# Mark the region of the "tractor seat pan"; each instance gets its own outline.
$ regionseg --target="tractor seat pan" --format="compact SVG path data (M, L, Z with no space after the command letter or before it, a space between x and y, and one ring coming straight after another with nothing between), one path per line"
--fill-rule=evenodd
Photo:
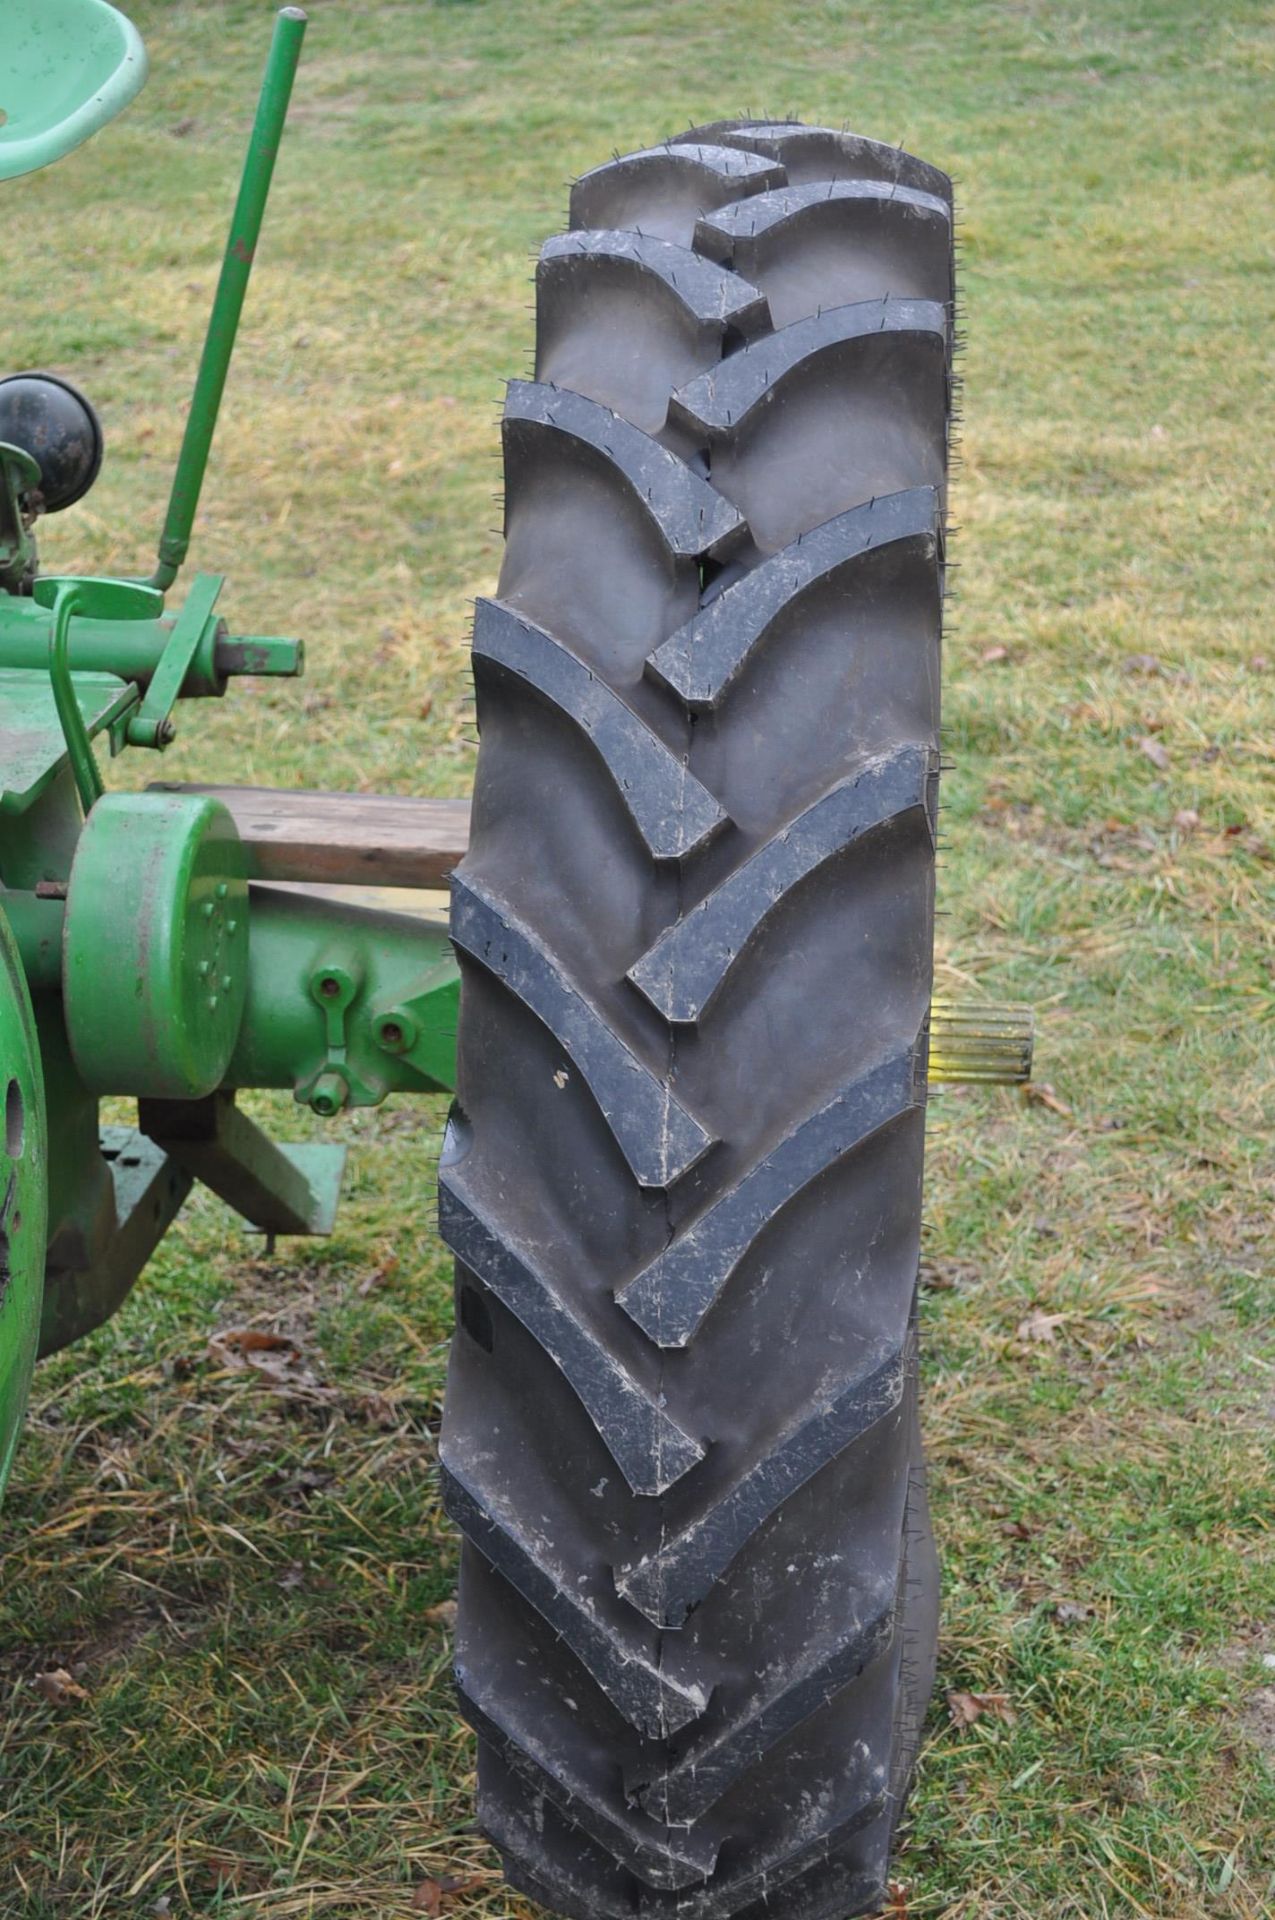
M147 59L142 42L134 26L106 0L2 0L0 7L0 179L10 179L42 167L73 150L130 103L146 79Z

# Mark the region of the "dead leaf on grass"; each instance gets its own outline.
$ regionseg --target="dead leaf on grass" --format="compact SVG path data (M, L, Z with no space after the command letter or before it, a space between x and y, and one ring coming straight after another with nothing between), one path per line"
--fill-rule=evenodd
M1157 656L1147 653L1136 653L1125 657L1122 662L1122 670L1125 674L1132 675L1158 676L1164 674L1165 670L1163 663Z
M1022 1086L1021 1091L1023 1098L1028 1105L1038 1105L1066 1117L1073 1117L1073 1108L1059 1097L1051 1083L1043 1081L1032 1081Z
M1174 824L1182 831L1187 833L1194 832L1201 825L1201 816L1194 808L1181 808L1174 814Z
M1137 745L1142 754L1160 770L1167 770L1170 764L1170 756L1164 745L1149 734L1138 739Z
M1009 650L1005 645L994 645L985 649L980 657L983 664L998 664L1008 661L1010 657Z
M397 1272L400 1262L398 1256L390 1256L379 1266L370 1271L358 1284L356 1290L359 1296L365 1298L386 1283Z
M291 1477L272 1476L267 1485L278 1490L281 1498L293 1505L303 1505L317 1493L332 1485L336 1477L333 1472L325 1469L303 1468Z
M396 1403L387 1395L378 1391L372 1391L359 1396L353 1404L353 1411L358 1418L381 1431L393 1431L400 1423L400 1415Z
M946 1697L952 1723L961 1728L972 1725L986 1715L1012 1727L1017 1723L1017 1714L1005 1693L978 1693L960 1690L949 1690Z
M464 1894L478 1890L487 1883L479 1876L457 1877L446 1875L428 1877L418 1883L414 1891L412 1902L413 1911L430 1915L437 1915L443 1912Z
M299 1344L291 1337L254 1328L220 1329L211 1336L208 1345L208 1356L215 1365L232 1370L253 1370L271 1386L282 1389L319 1389L319 1382Z
M89 1700L89 1694L64 1667L40 1672L31 1681L32 1686L49 1705L60 1707Z
M1072 1626L1086 1623L1095 1617L1095 1609L1089 1605L1063 1600L1055 1606L1055 1617L1061 1625Z
M1040 1343L1053 1343L1056 1338L1056 1330L1065 1323L1069 1316L1065 1313L1050 1314L1036 1308L1032 1313L1020 1322L1016 1329L1016 1337L1022 1340Z
M427 1620L441 1624L450 1629L455 1627L457 1616L457 1602L453 1599L447 1599L427 1609L424 1616Z

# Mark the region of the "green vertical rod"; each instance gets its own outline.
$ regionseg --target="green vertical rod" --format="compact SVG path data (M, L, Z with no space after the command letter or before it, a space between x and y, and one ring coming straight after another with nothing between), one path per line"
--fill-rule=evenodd
M49 670L55 706L62 728L73 776L86 817L102 794L103 784L94 758L88 733L75 693L68 660L68 640L70 620L80 603L82 595L79 583L71 582L59 588L54 604L50 637Z
M278 13L255 118L159 546L159 562L148 583L167 592L186 557L219 410L308 18L300 7L286 6Z

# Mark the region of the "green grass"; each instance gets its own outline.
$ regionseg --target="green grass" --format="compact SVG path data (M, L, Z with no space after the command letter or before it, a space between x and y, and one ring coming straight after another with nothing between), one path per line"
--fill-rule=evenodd
M1274 644L1269 637L1269 102L1275 43L1262 7L1172 0L904 0L795 6L318 0L197 542L197 563L229 572L226 606L238 630L305 634L309 680L188 709L167 775L459 794L473 777L464 700L466 601L494 578L500 381L527 364L529 252L562 219L567 178L612 151L738 107L792 109L906 143L959 175L969 320L959 616L948 652L950 854L943 870L942 990L1034 1001L1049 1103L959 1089L934 1100L925 1313L927 1418L946 1586L941 1673L893 1911L948 1920L1257 1919L1275 1899L1275 1803L1270 1776L1275 1598L1270 1539L1272 975ZM211 1198L194 1201L125 1311L95 1338L44 1368L0 1529L0 1915L40 1920L140 1914L407 1916L426 1877L452 1876L451 1914L522 1916L472 1825L472 1750L448 1694L448 1607L456 1558L432 1471L450 1294L430 1215L438 1106L346 1118L353 1176L337 1235L265 1259ZM270 15L265 3L137 4L154 63L150 87L120 123L54 171L6 189L7 360L68 370L102 403L110 453L98 490L46 535L46 565L124 571L144 565L158 524ZM296 1337L310 1377L277 1393L210 1357L209 1335L249 1321ZM951 1724L946 1692L1005 1695L1012 1715ZM85 1693L53 1704L31 1680L61 1666Z

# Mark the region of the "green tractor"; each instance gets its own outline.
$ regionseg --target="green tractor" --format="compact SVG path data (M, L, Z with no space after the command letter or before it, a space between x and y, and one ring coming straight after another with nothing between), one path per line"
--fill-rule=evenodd
M230 633L208 573L168 607L190 535L306 22L288 6L277 25L154 570L145 578L94 578L41 571L38 523L84 496L103 456L92 404L63 376L18 370L0 383L0 1481L9 1473L34 1366L117 1309L198 1180L266 1235L326 1233L339 1200L341 1148L277 1143L235 1104L239 1089L284 1088L321 1118L404 1094L455 1093L441 1160L439 1232L456 1259L456 1326L440 1455L445 1502L464 1537L455 1665L461 1707L478 1734L479 1812L514 1884L562 1915L813 1920L869 1910L881 1897L933 1676L939 1586L917 1419L915 1307L927 1084L1027 1077L1031 1025L1018 1011L931 1001L946 494L954 389L953 201L948 176L892 146L799 123L725 120L604 164L575 182L568 226L539 257L535 378L510 384L504 418L506 549L496 593L476 606L472 661L482 740L472 814L463 802L141 782L137 791L104 791L99 754L164 752L178 702L222 696L238 675L299 675L300 641ZM42 167L96 132L143 84L147 62L135 30L106 0L9 0L0 27L6 77L0 179ZM101 1102L136 1101L136 1125L101 1124ZM450 928L429 902L450 881Z

